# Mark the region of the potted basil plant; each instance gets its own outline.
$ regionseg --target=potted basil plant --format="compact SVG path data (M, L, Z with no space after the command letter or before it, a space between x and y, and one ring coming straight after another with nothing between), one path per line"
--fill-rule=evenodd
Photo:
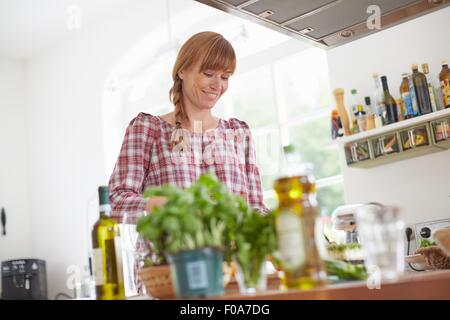
M223 260L230 261L233 254L233 244L235 240L237 223L246 203L238 196L232 195L213 173L206 173L187 189L183 189L172 185L166 185L159 187L151 187L144 192L144 197L163 196L167 198L165 205L154 209L152 213L138 220L137 229L144 239L152 243L153 253L159 256L165 256L170 264L171 272L177 297L187 297L220 295L224 293L222 266Z

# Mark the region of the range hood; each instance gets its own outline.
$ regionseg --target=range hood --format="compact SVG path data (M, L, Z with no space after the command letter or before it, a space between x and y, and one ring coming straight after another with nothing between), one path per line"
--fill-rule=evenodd
M202 3L248 20L255 22L292 37L300 39L323 48L332 48L409 20L446 7L450 4L450 0L322 0L195 0ZM379 13L381 29L376 28L374 17Z

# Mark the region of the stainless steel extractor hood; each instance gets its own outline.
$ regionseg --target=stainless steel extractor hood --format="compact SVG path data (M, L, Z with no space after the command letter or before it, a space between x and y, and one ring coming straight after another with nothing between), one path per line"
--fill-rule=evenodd
M450 5L450 0L310 0L195 0L235 15L252 21L293 37L304 40L323 48L332 48L420 16ZM378 15L380 24L376 25Z

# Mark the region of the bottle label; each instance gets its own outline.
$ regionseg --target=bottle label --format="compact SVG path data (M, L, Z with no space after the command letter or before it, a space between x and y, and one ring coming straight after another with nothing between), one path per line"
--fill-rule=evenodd
M104 204L99 206L99 211L102 212L109 212L111 211L111 207L110 204Z
M420 115L416 94L412 77L412 75L409 75L408 78L409 83L410 97L414 113L414 116L416 116Z
M401 95L405 108L405 116L410 116L410 117L414 116L414 111L410 94L409 92L403 92Z
M381 116L377 115L375 117L375 128L381 128L383 125L383 121Z
M197 261L191 261L186 264L186 270L188 282L189 289L202 289L208 287L208 276L206 262L202 260Z
M284 269L289 270L294 270L300 267L304 264L305 260L303 227L302 225L301 218L291 212L281 212L277 226L277 230L279 242L279 246Z
M442 95L444 106L445 107L450 106L450 84L449 80L445 79L440 82L442 91Z
M430 98L431 105L432 107L432 111L437 111L437 107L434 93L433 87L429 82L428 87Z
M93 274L94 279L96 286L104 285L104 273L102 249L100 248L94 248L92 252Z

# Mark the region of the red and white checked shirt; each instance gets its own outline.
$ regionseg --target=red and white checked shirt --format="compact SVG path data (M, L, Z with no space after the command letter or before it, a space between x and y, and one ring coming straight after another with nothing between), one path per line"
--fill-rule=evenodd
M264 212L269 212L263 203L259 169L256 164L256 156L251 133L248 124L232 117L229 121L220 119L217 129L207 131L203 134L184 130L184 135L189 137L189 146L186 152L182 153L177 152L177 146L171 149L170 142L175 126L157 116L141 113L132 120L127 128L119 156L109 182L112 216L120 220L124 213L132 215L145 211L146 201L142 196L143 191L149 186L160 186L164 184L172 184L186 189L204 173L211 169L232 193L241 195L243 199L247 201L251 207Z

